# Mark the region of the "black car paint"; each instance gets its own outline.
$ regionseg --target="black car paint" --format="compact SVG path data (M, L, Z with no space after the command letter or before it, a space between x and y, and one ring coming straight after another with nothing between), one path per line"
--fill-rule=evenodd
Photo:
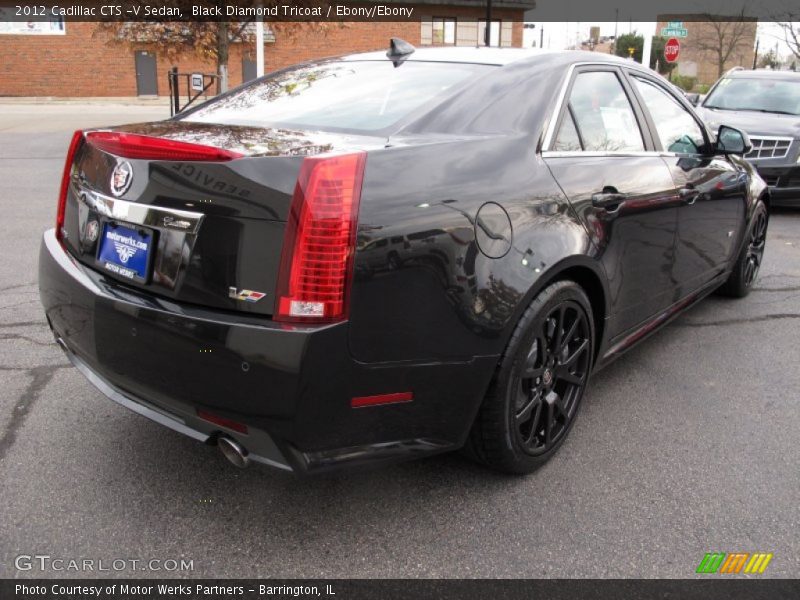
M741 245L755 202L766 190L751 167L732 156L672 157L659 153L649 132L645 154L604 159L588 156L557 157L541 146L545 130L558 116L553 109L572 64L588 62L624 72L625 62L574 53L554 53L500 67L384 139L340 134L269 130L245 132L272 149L262 154L242 144L237 131L175 120L120 129L244 150L249 156L223 164L134 161L134 184L123 197L145 204L201 211L204 215L199 239L171 285L137 286L96 271L74 242L79 237L74 196L67 207L66 254L49 231L43 242L40 263L40 294L51 326L70 352L127 395L195 424L193 409L204 408L269 434L293 470L309 471L362 462L390 461L459 447L463 442L517 320L536 293L553 280L568 277L584 285L592 300L598 335L595 363L598 369L722 283ZM270 300L248 306L227 297L229 285L274 292L284 222L303 155L330 150L367 150L368 156L362 191L349 321L327 326L296 326L272 322ZM80 159L85 177L81 185L108 195L108 157L88 148ZM414 402L352 410L351 397L413 390ZM609 184L628 195L617 211L594 208L590 196ZM486 203L495 203L508 215L509 228L501 218L477 218ZM495 241L506 250L493 258L483 251L478 238ZM690 182L696 189L695 203L682 202L679 189ZM720 239L727 242L727 253L712 255ZM252 435L237 438L256 454ZM156 228L163 240L181 234ZM222 430L205 431L209 442ZM231 187L215 190L213 180Z

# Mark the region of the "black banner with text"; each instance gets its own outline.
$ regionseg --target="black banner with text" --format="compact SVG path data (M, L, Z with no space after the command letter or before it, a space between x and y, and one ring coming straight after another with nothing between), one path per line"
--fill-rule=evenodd
M800 596L800 580L755 580L714 578L693 580L343 580L151 580L49 580L0 580L0 598L7 600L214 600L222 599L261 600L268 598L326 598L330 600L405 599L469 600L475 598L515 599L544 598L548 600L621 599L739 600L794 600Z
M0 22L21 23L88 21L241 21L260 19L266 21L418 21L436 12L436 8L471 7L478 12L486 10L487 0L143 0L0 0ZM800 6L786 0L755 0L744 4L720 0L673 0L667 3L657 0L598 0L577 5L573 2L557 2L550 0L491 0L492 10L506 13L511 18L522 21L573 21L578 10L582 22L641 21L657 21L679 16L682 21L692 21L758 19L764 21L800 21Z

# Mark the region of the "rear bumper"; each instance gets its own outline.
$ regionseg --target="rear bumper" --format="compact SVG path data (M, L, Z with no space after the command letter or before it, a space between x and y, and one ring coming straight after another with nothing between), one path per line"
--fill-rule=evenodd
M275 323L269 319L181 305L125 287L78 263L58 242L52 230L45 233L41 246L39 269L40 296L51 328L75 366L107 397L151 419L198 440L212 443L223 434L236 440L256 462L300 472L311 472L353 465L391 462L458 448L463 443L497 362L493 355L456 363L398 363L367 365L353 360L348 352L347 323L318 327L299 327ZM352 409L351 398L408 391L414 392L413 402ZM196 416L198 409L248 426L246 434L210 423Z

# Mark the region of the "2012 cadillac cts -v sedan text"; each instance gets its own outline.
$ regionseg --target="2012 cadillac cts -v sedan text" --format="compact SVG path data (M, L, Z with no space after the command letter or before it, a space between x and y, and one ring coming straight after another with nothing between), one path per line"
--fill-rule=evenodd
M254 461L300 472L393 461L461 448L485 465L511 472L531 472L555 453L573 424L592 373L716 288L743 297L752 285L763 256L768 218L768 187L740 156L750 148L746 135L728 127L711 136L683 97L666 81L635 63L591 53L479 48L420 49L394 39L389 50L324 60L276 72L161 122L76 132L67 156L55 228L45 233L40 258L40 296L56 339L78 369L112 400L195 439L217 445L238 466Z

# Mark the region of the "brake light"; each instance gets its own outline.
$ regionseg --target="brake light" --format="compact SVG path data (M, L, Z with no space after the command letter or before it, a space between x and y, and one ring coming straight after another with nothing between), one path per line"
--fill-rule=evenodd
M76 130L73 135L68 150L63 171L59 197L58 200L56 222L56 238L61 242L63 238L63 231L65 216L66 204L73 163L75 155L82 144L84 140L84 135L82 130Z
M244 156L240 153L205 145L198 144L142 135L119 132L91 132L86 135L87 143L101 150L117 156L134 159L185 161L227 161Z
M358 212L366 156L364 152L336 156L304 158L294 192L282 252L276 299L275 320L287 322L328 322L347 318L349 293L352 275Z

